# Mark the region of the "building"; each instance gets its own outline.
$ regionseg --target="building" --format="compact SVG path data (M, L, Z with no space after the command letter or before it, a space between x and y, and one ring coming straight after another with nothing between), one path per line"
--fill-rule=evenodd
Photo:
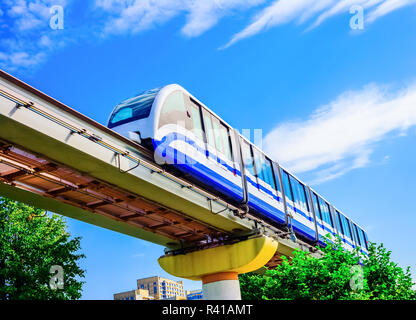
M138 289L114 294L114 300L188 300L198 300L202 299L202 290L185 291L183 285L183 281L176 281L156 276L136 280Z
M114 294L114 300L152 300L156 299L154 297L149 295L149 291L144 289L135 289L137 290L133 290L120 293Z
M164 299L173 298L179 300L186 299L186 295L184 290L182 281L176 281L156 276L150 277L137 280L137 288L140 289L148 290L150 296L152 296L156 299Z
M202 289L200 289L198 290L186 291L187 300L202 300L203 298L203 293Z

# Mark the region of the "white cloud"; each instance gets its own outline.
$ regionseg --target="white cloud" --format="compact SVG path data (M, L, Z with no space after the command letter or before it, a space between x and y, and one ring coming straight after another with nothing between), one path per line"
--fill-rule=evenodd
M232 13L235 9L243 10L262 4L266 0L218 0L210 1L204 0L206 1L187 1L187 10L188 12L186 25L182 29L182 33L188 37L198 36L212 27L223 17Z
M136 33L166 22L180 14L186 14L186 22L181 31L185 36L192 37L198 36L209 29L216 25L220 19L227 15L231 14L236 10L244 10L260 4L267 0L207 0L201 1L186 0L96 0L96 7L102 9L111 15L105 24L104 33Z
M280 124L265 137L263 143L265 151L284 166L297 173L312 173L311 185L336 178L351 170L365 166L370 163L370 156L378 143L393 133L400 134L404 133L411 127L416 125L416 85L409 86L392 94L387 87L369 85L359 91L351 91L343 93L336 99L327 105L317 109L308 119Z
M227 44L222 48L226 48L241 40L255 35L272 27L292 22L296 22L302 24L318 15L315 20L308 28L309 29L317 27L329 18L343 13L347 13L352 5L360 5L367 10L371 10L365 20L366 22L371 23L377 19L397 9L416 3L416 0L343 0L339 1L335 0L277 0L257 14L249 25L239 32L235 34Z
M55 5L60 5L65 9L66 4L71 4L72 0L18 0L14 1L8 0L2 0L2 7L3 17L7 22L4 26L0 40L0 50L4 51L0 57L0 67L9 71L13 71L19 68L28 70L35 67L44 61L50 53L59 48L65 43L64 36L64 32L50 29L49 22L51 17L50 8Z
M401 8L408 5L414 4L416 2L413 0L389 0L385 1L379 6L370 12L366 20L366 21L371 23L372 22L381 17L384 16L393 11Z

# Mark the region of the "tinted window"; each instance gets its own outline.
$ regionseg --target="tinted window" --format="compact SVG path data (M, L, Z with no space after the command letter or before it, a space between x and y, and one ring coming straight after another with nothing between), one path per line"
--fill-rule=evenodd
M318 219L323 220L318 203L318 198L316 194L314 192L312 195L312 200L314 208L315 213Z
M254 165L252 156L251 152L251 148L249 144L246 142L242 140L241 142L241 146L243 155L243 158L246 170L252 175L255 176L254 169Z
M295 201L296 206L304 212L306 213L309 211L307 202L306 197L304 185L302 184L296 179L291 176L290 177L290 181L292 188L293 194Z
M264 181L268 184L274 189L276 190L276 182L272 166L272 163L270 159L264 158L264 162L262 167L263 175L265 179Z
M262 155L257 149L253 148L254 159L256 176L260 179L264 181L263 173L262 168Z
M343 235L344 235L344 231L341 219L341 216L339 212L337 210L336 213L339 228L339 232Z
M129 99L119 104L114 110L109 122L108 127L110 128L127 123L133 121L141 119L146 118L150 115L152 105L156 96L160 89L155 89L146 91L135 97Z
M322 220L329 224L332 228L334 226L331 215L330 210L328 203L321 198L319 196L319 204L322 217Z
M220 129L219 132L220 138L222 142L223 150L224 155L226 156L228 160L232 161L233 160L232 153L231 144L228 127L227 127L221 123L220 122L219 129Z
M211 115L213 128L213 132L215 140L216 148L217 150L224 154L225 152L223 141L222 142L220 131L220 124L219 120L215 117Z
M289 176L287 172L283 170L281 170L282 175L283 189L284 187L285 196L290 200L293 202L294 201L293 196L292 190L290 185Z
M167 124L177 124L185 127L185 123L188 117L186 113L186 109L184 96L181 91L174 91L167 97L162 108L161 113L160 119L159 126L160 127Z
M367 246L367 239L366 239L364 231L357 227L358 231L358 236L360 237L360 241L362 245L361 246L367 249L368 249Z
M200 111L200 107L192 103L191 102L190 109L191 116L193 127L192 125L191 131L194 133L195 137L202 141L203 141L203 133L201 116Z
M346 219L344 215L340 214L342 226L343 227L344 235L352 239L351 229L350 228L348 219Z
M354 223L353 225L353 228L355 237L357 242L359 246L362 246L361 239L360 239L357 227Z
M208 144L214 148L216 148L212 122L211 114L204 109L203 110L203 118L205 130L206 135Z
M274 189L276 190L276 185L275 178L273 172L272 165L271 161L264 156L264 154L253 148L255 161L256 172L259 179L260 179L269 185Z
M368 250L368 238L366 232L362 231L364 236L365 244L365 245Z

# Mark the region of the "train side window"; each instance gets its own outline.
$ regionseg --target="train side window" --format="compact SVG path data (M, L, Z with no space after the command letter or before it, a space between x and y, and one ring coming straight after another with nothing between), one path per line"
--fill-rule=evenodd
M322 221L323 221L322 216L318 203L318 198L316 194L314 192L312 195L312 200L316 216Z
M220 134L222 142L224 149L224 153L228 160L233 161L232 150L230 137L229 132L229 128L224 125L221 122L219 127L220 129Z
M282 192L281 189L279 174L280 173L276 170L279 170L279 166L271 160L267 159L270 161L272 168L271 168L273 173L274 181L275 181L276 189L277 191Z
M355 232L355 236L357 240L358 245L361 246L362 246L361 240L359 234L357 227L354 223L353 225L353 228Z
M367 238L365 233L362 229L358 228L359 229L358 233L359 231L359 236L361 241L364 245L365 248L368 249L367 242Z
M260 179L270 186L275 190L276 190L276 185L273 172L272 167L271 161L264 156L264 154L253 148L254 155L255 165L257 176Z
M336 214L338 222L338 224L340 228L339 229L341 230L339 230L342 235L344 235L345 234L343 228L344 230L343 225L341 220L341 216L339 212L339 211L336 210Z
M220 123L218 119L214 116L211 115L213 128L213 132L215 140L216 147L217 151L222 152L220 153L225 154L225 151L223 143L221 136L220 129Z
M353 239L353 232L352 234L351 224L350 220L346 218L346 221L349 234L350 234L350 238Z
M368 251L368 238L366 232L365 233L362 229L362 231L364 238L366 248Z
M308 208L305 192L303 184L301 184L298 180L291 176L290 175L290 180L292 188L295 201L298 208L302 210L306 213L309 211Z
M265 180L263 174L262 168L263 162L262 155L257 149L253 148L254 161L255 167L256 176L263 181Z
M275 190L276 190L276 180L273 171L272 167L272 163L270 159L266 158L264 158L263 170L265 179L264 181L269 185Z
M334 226L329 206L327 202L320 198L319 197L319 201L320 209L322 214L323 220L324 221L330 225L331 227L335 227Z
M283 186L285 194L286 197L293 202L294 202L293 194L292 191L289 178L289 174L286 171L282 170L281 169L283 184Z
M204 108L203 111L203 116L204 126L208 144L212 147L215 148L216 148L212 122L211 114L207 111Z
M253 176L255 176L254 169L253 157L252 156L251 149L250 145L246 142L242 140L241 141L241 145L243 156L243 158L246 170Z
M167 124L177 124L185 127L185 122L187 118L186 113L186 108L184 96L182 92L178 90L171 93L166 99L162 108L159 126L160 127Z
M196 105L191 102L190 107L190 112L193 125L191 130L194 134L196 138L201 139L199 140L204 141L203 134L202 123L200 111L200 107Z
M349 225L348 221L345 217L345 216L341 214L341 219L343 227L344 233L344 235L350 238L350 239L352 238L351 231L349 227Z

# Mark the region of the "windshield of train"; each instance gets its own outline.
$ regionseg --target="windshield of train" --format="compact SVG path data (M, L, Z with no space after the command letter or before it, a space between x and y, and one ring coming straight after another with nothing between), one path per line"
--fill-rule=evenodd
M151 109L155 98L157 94L160 90L160 88L149 90L144 92L117 105L110 118L108 125L109 129L132 121L141 119L146 118L150 115Z

